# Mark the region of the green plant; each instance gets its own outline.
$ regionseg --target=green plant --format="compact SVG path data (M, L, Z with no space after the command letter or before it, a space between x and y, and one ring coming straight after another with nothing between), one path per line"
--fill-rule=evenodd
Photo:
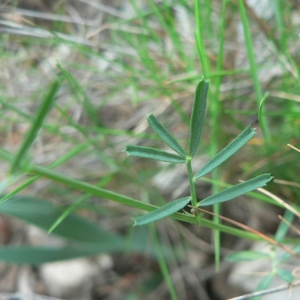
M292 270L287 270L285 264L284 266L285 261L292 257L299 259L300 246L298 245L291 248L291 249L281 244L283 240L287 235L290 228L295 229L292 225L296 215L299 217L299 213L295 205L286 204L286 210L283 216L280 216L280 223L275 234L274 240L270 240L270 244L267 252L265 249L260 251L254 250L239 251L226 256L226 260L236 263L246 261L252 261L262 259L268 260L269 267L265 275L256 288L257 292L261 291L266 293L273 292L266 290L270 285L275 276L277 276L288 283L290 285L295 280L295 276L298 266ZM293 146L289 145L292 149L300 152L300 150ZM286 253L278 253L278 250L284 250ZM267 236L265 240L269 240ZM292 265L290 268L296 266ZM257 297L256 299L261 299ZM254 292L253 296L255 296Z
M227 201L249 192L265 185L265 184L273 178L268 174L264 174L229 188L200 201L197 200L195 184L197 180L213 170L235 153L251 139L255 133L249 126L228 145L211 159L201 170L194 174L192 168L192 160L197 152L203 127L209 83L203 79L198 84L196 89L190 121L189 134L189 148L188 153L184 150L173 136L156 118L152 113L146 117L149 124L158 135L170 148L174 150L177 154L164 151L153 148L132 145L128 145L124 151L130 156L135 156L152 159L165 162L174 163L184 163L186 164L190 188L190 196L174 200L154 211L142 216L134 218L134 225L144 225L158 220L168 216L184 208L190 201L194 208L217 204ZM199 224L201 224L201 216L194 211Z
M49 25L51 31L61 29L65 35L50 34L44 39L27 36L1 35L2 48L1 107L1 141L0 156L4 163L15 175L8 174L1 186L2 190L8 186L10 190L1 198L3 213L16 217L54 234L60 234L62 229L70 230L68 217L76 214L72 211L86 209L103 221L108 216L112 219L119 219L119 211L127 212L125 218L128 222L116 231L127 232L118 245L123 245L132 231L149 227L132 227L130 217L141 211L158 213L164 199L158 191L148 192L148 179L161 170L153 167L128 170L131 160L125 160L119 151L125 146L115 143L116 139L145 139L148 143L158 140L154 135L139 131L131 130L137 123L130 128L121 126L111 127L103 122L98 112L106 109L106 103L113 107L117 101L132 112L141 105L148 105L147 101L153 99L166 100L173 106L175 113L164 118L164 109L160 110L161 116L155 115L166 122L180 119L188 125L184 99L192 96L195 80L199 80L203 74L206 79L210 79L209 99L210 103L207 113L208 134L203 135L201 153L214 157L218 151L232 139L231 133L240 132L246 123L255 122L259 104L259 127L264 133L252 140L247 148L247 160L243 156L246 152L242 151L234 158L244 162L235 168L212 169L211 178L205 176L200 179L212 184L212 193L216 195L223 189L230 187L224 178L250 178L265 172L283 181L294 181L299 172L296 163L296 156L283 149L283 145L297 141L299 129L299 70L297 44L298 38L298 26L293 15L298 5L292 1L274 1L276 20L265 20L240 1L222 1L218 3L205 0L195 1L176 0L172 1L140 1L130 0L133 15L106 14L104 18L105 38L102 45L93 47L94 38L73 35L80 30L80 24L57 27L62 23ZM213 220L200 217L197 207L193 208L195 215L179 211L184 202L194 201L191 191L189 198L173 200L170 205L175 213L168 215L170 211L167 205L161 211L163 216L169 215L171 224L181 226L171 219L198 225L214 230L215 262L217 266L221 260L221 242L219 232L253 240L263 239L258 233L218 223L221 214L220 203L215 204ZM1 261L27 263L38 263L74 257L69 251L59 258L42 247L29 249L22 246L17 248L1 247ZM251 216L255 215L258 207L263 206L268 214L282 205L257 192L250 192L252 210ZM45 200L39 198L56 199L67 205L46 206L57 211L46 224L35 222L45 207L40 203ZM48 56L57 58L60 75L49 88L45 87L52 74L45 73L41 67ZM298 212L299 188L272 184L273 191L294 203ZM99 252L103 246L110 251L120 251L112 245L99 246L104 241L108 243L114 241L91 232L99 249L89 253L89 244L83 243L78 255L88 255ZM26 187L27 194L32 192L32 184L42 178L49 183L50 188L42 189L43 197L22 197L16 200ZM30 128L25 138L17 132L20 143L16 151L3 141L10 141L13 131L20 125L23 129ZM40 159L38 145L41 139L51 148L51 158L45 161ZM244 31L244 45L238 43L238 37L231 28L238 28L239 17ZM239 51L247 53L249 64L236 64ZM62 44L71 52L66 58L55 56ZM159 249L169 242L157 233L157 239L152 239ZM82 170L82 157L93 160L93 168ZM280 244L299 243L299 238L289 238L286 233ZM160 258L162 269L173 259L162 254ZM34 20L26 33L34 33L39 25L38 20ZM41 94L45 94L44 105L34 113L32 108L42 100ZM81 29L82 34L96 31L86 23ZM110 200L120 204L117 209L106 210ZM272 67L278 64L283 71L272 77ZM185 155L190 156L188 151L178 155L182 164L186 164ZM26 217L23 211L27 204L34 211ZM125 181L130 184L130 192L119 183ZM261 34L262 46L257 46L257 34ZM85 123L75 118L79 110ZM184 30L182 24L190 24L191 31ZM17 72L11 71L11 66L18 66ZM139 170L139 176L133 176L134 170ZM66 2L61 2L60 15ZM196 44L193 40L193 27L195 31ZM29 84L24 93L24 82ZM106 234L116 235L111 229ZM74 247L67 236L62 236ZM180 245L187 240L181 237ZM150 238L156 235L146 232ZM78 221L77 231L82 224ZM54 97L57 88L60 92ZM70 177L70 164L73 168ZM144 200L155 199L150 203Z

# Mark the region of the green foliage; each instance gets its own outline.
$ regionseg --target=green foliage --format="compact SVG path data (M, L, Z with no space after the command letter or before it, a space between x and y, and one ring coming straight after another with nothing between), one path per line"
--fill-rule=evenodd
M289 283L291 283L295 278L291 273L290 271L282 269L278 269L277 272L277 274L280 278Z
M210 172L225 161L242 147L253 137L255 133L254 129L251 129L249 125L243 132L239 135L229 144L222 150L211 159L195 176L195 180L205 175Z
M147 120L149 124L152 128L160 137L166 144L181 156L184 157L186 157L186 153L177 141L167 129L160 123L158 121L154 115L153 114L149 114L147 117Z
M184 207L191 201L194 206L202 206L213 205L228 201L263 186L273 178L268 174L261 175L215 194L199 202L196 198L195 187L195 181L205 174L211 171L225 161L249 141L255 132L248 126L239 136L207 163L207 165L194 176L192 172L191 161L197 150L200 140L204 119L208 89L208 82L202 79L198 84L196 90L191 117L190 128L189 151L189 155L186 155L184 151L176 140L168 130L152 115L148 116L149 124L165 143L171 148L181 155L180 156L156 149L152 148L128 145L124 151L130 156L136 156L169 162L173 163L186 162L190 185L191 196L175 200L150 213L140 217L134 218L134 225L145 225L171 215Z
M165 162L176 163L184 163L186 159L178 155L164 151L159 150L154 148L131 145L128 145L125 149L124 151L126 152L128 156L135 156L157 160Z
M242 251L235 253L233 253L227 256L226 259L231 262L248 261L252 261L252 260L268 258L270 257L268 253L265 253L257 251L252 251L248 250L250 251Z
M182 209L191 201L191 197L182 197L184 198L177 199L161 207L154 211L149 213L144 216L133 218L134 222L134 225L144 225L159 220L172 214Z
M226 189L222 191L217 194L210 196L203 200L198 203L198 206L206 206L227 201L247 193L258 188L263 186L273 178L268 174L263 174L242 183L236 185L230 188Z
M151 198L156 205L146 202L152 196L148 190L147 179L154 175L153 164L143 169L132 168L120 153L119 141L129 138L147 140L147 143L157 140L156 136L121 127L115 128L104 125L98 113L106 104L114 105L127 98L126 109L131 110L149 99L165 100L173 106L176 116L166 116L166 122L180 118L186 125L190 124L190 143L176 140L168 130L151 114L146 118L154 131L176 154L151 148L128 146L131 154L172 163L186 163L189 178L191 203L195 208L213 203L215 215L212 220L202 219L201 225L214 230L214 249L217 266L221 257L221 242L219 231L251 240L262 240L256 233L221 224L217 216L221 214L221 202L255 187L247 183L233 187L223 182L224 178L237 179L236 168L216 169L255 135L249 126L226 147L218 153L232 138L231 132L241 132L245 124L259 119L259 135L247 149L247 159L241 158L243 165L237 165L239 178L258 178L257 186L269 177L256 177L261 173L272 173L276 178L293 182L299 173L297 154L285 149L287 143L295 144L299 137L299 64L295 43L298 39L298 26L293 26L293 14L297 4L274 1L275 16L266 22L258 15L253 19L243 1L221 1L218 6L213 6L210 1L145 1L141 7L136 0L130 0L134 14L128 18L110 15L107 31L111 40L93 48L92 39L81 45L81 38L69 35L72 24L50 28L65 30L66 38L55 33L44 39L20 36L11 38L8 33L1 36L2 77L0 81L1 127L1 140L0 157L9 167L8 179L2 182L3 196L0 201L15 200L15 196L44 177L50 182L48 189L42 191L50 199L58 199L69 205L55 207L57 213L42 229L57 232L74 210L85 207L101 215L106 208L105 201L112 201L134 208L126 211L128 220L140 210L149 212L152 219L166 217L198 225L200 217L180 212L188 198L174 200L165 206ZM99 253L100 248L91 248L91 243L76 245L74 239L71 247L56 249L25 247L4 247L0 249L0 259L9 262L38 264L44 262ZM72 54L63 59L57 58L59 77L50 84L46 82L50 77L41 70L45 56L40 58L38 48L51 57L61 44L68 47ZM203 77L210 80L210 90L196 90L195 99L202 105L194 119L186 115L185 95L191 97L195 81ZM289 252L276 259L271 255L272 272L262 282L259 289L268 287L273 277L277 275L289 282L292 278L279 263L290 257ZM235 48L238 37L232 34L232 29L240 20L243 27L247 57L244 64L237 70L234 57L243 47ZM299 238L289 238L288 234L295 215L287 210L283 216L289 223L281 221L275 236L276 242L299 244ZM298 202L300 191L299 187L272 184L273 192L292 202L295 209L299 210ZM212 196L199 202L196 196L195 182L199 179L212 183ZM192 164L198 151L200 136L202 140L201 154L209 155L210 161L198 171L193 173ZM272 210L272 206L284 207L268 196L250 191L250 196ZM184 29L178 17L182 14L195 25L195 45ZM44 148L51 158L41 161L36 152L40 141L47 146L54 143L56 150ZM170 282L171 277L161 254L160 265L173 298L175 289ZM92 158L95 169L82 172L81 157ZM20 208L24 209L24 219L21 212L14 215L29 223L34 222L38 216L29 214L21 203ZM4 141L12 141L15 134L21 141L15 153ZM274 65L283 72L270 78L267 71ZM263 35L263 49L258 49L256 33ZM74 161L76 166L73 174L63 174ZM37 89L31 89L37 78L45 77ZM208 93L209 105L200 97L199 92ZM119 220L118 209L109 212L112 218ZM202 133L204 114L206 114L207 133ZM28 129L26 135L14 131L19 127ZM255 258L255 254L244 253L240 258ZM72 107L77 107L81 114L78 120ZM16 72L6 68L6 64L19 68ZM97 199L95 206L88 201L90 197ZM245 83L253 81L253 92L250 85L245 89ZM82 32L88 33L90 29L87 23ZM108 68L98 68L103 61ZM135 218L142 221L150 215ZM36 213L29 200L28 207ZM29 84L25 90L21 83ZM42 138L36 141L39 131ZM31 107L38 108L31 114ZM211 172L211 178L203 177ZM7 186L10 192L3 193ZM51 119L47 117L51 108ZM204 79L202 86L208 85ZM139 176L133 175L136 169ZM296 246L293 251L300 252ZM130 196L125 195L130 189Z
M19 197L15 196L0 206L0 212L20 219L26 222L38 226L46 231L61 214L61 209L50 202L44 201L43 200L31 197ZM60 227L59 225L53 233L68 239L87 243L91 242L95 243L103 240L115 242L120 242L120 239L104 230L99 226L82 217L71 214L66 217Z
M19 167L19 165L36 138L38 132L41 128L44 120L52 106L54 101L55 95L58 89L60 84L59 80L55 80L52 84L49 90L49 92L43 100L40 105L30 129L27 133L20 148L12 164L11 171L13 174Z
M276 247L272 247L268 252L262 251L252 251L254 250L241 251L227 255L225 259L231 262L251 261L261 259L267 259L270 263L270 268L268 268L268 273L259 284L256 289L256 291L267 289L270 285L275 275L276 275L288 283L292 283L295 278L291 271L284 269L284 265L282 265L286 260L299 253L300 253L300 246L298 245L292 249L291 248L291 252L278 255ZM282 226L283 224L287 225L283 221L278 227L275 237L279 241L283 241L283 237L287 234L287 230L286 226ZM291 220L290 211L289 213L285 212L285 217L287 217Z
M204 80L202 80L198 83L195 94L190 122L190 128L189 151L189 156L192 157L195 155L199 145L205 115L206 103L207 94L208 92L209 82Z
M60 260L70 259L78 257L95 255L100 253L111 252L121 252L125 250L124 245L127 245L131 252L141 252L145 251L145 235L138 235L129 244L124 237L120 235L107 230L100 225L76 214L71 213L65 217L63 222L53 231L54 234L66 240L67 244L64 246L56 247L12 246L8 246L0 248L0 259L8 263L27 264L38 265L44 263ZM0 213L14 217L33 225L43 230L47 231L61 215L61 207L45 200L32 197L13 196L10 200L0 205Z

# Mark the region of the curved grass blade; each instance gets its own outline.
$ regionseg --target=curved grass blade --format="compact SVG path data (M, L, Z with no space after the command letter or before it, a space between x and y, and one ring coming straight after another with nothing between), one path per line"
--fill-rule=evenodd
M189 154L192 158L195 155L200 141L201 133L204 121L206 106L206 101L208 90L209 85L209 81L202 79L198 84L196 90L194 100L191 117L190 126L190 131L189 150Z
M126 152L128 156L136 156L146 158L153 159L166 162L175 163L185 163L186 159L176 154L171 153L160 150L154 148L146 147L131 145L127 145L124 151Z
M263 174L254 178L236 185L222 191L221 192L214 195L210 196L203 200L199 202L197 206L204 206L213 205L213 204L225 202L244 194L263 186L273 178L270 174Z
M153 114L149 114L148 116L147 114L147 120L149 124L153 129L161 138L166 144L181 156L185 158L186 154L182 147L181 147L177 141L169 131L159 122Z
M20 148L13 162L12 163L11 169L11 173L14 173L18 168L20 163L26 154L28 150L31 146L35 139L37 134L41 127L44 120L52 106L55 96L60 84L60 80L55 80L52 84L47 95L46 95L39 108L35 116L35 119L32 124L30 129L27 133Z
M157 221L170 215L178 211L183 208L190 202L191 198L189 195L188 197L184 197L179 199L174 200L168 204L164 205L156 210L149 213L145 215L134 218L133 217L134 225L133 223L134 226L139 225L145 225L155 221Z
M211 159L195 176L195 180L205 175L214 169L225 161L242 147L252 138L256 131L249 126L239 135L230 143L222 150Z

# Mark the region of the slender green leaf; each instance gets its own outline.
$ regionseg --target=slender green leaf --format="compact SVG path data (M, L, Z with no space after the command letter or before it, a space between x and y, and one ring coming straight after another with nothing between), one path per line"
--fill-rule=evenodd
M20 246L16 247L12 246L8 247L0 247L0 260L8 263L23 264L38 265L51 262L62 260L71 259L84 256L97 255L95 254L111 251L111 245L103 243L103 248L99 247L94 247L89 244L82 246L77 245L64 247L42 247Z
M263 97L263 93L261 83L259 77L259 72L258 67L256 61L256 57L252 40L250 28L247 13L245 8L245 4L243 0L239 0L239 8L241 16L241 21L242 21L245 38L245 45L247 50L247 54L250 67L250 72L252 79L257 103L259 106L260 99L264 98ZM267 138L267 142L270 138L270 134L266 116L261 115L260 124L263 129L263 133L265 138Z
M263 186L273 178L268 174L263 174L254 178L236 185L227 189L224 190L214 195L210 196L203 200L198 203L198 206L206 206L224 202L232 199L249 192Z
M57 226L62 222L63 222L65 218L75 210L78 206L84 202L89 198L90 198L91 194L86 194L80 197L64 210L59 217L54 223L48 231L48 233L52 233ZM112 178L112 174L108 174L108 175L102 178L97 186L101 187L108 183L111 179Z
M278 269L277 271L277 275L282 279L287 282L291 283L295 278L294 277L291 273L290 271L282 269Z
M266 118L266 113L264 108L265 104L266 101L269 96L269 94L270 93L266 92L261 100L259 104L259 108L258 115L259 123L261 127L265 140L269 140L270 138L270 136L267 136L270 134L267 126L268 126Z
M214 169L225 161L242 147L252 138L255 133L254 129L253 129L249 126L239 135L229 144L222 150L211 159L195 176L195 180L205 175Z
M274 277L273 273L268 274L266 277L263 278L263 279L258 285L255 290L255 291L259 291L267 289L270 285ZM253 300L257 300L261 298L260 297L257 297L253 298Z
M96 110L94 105L93 105L86 92L85 89L70 72L63 68L61 64L58 63L57 66L61 72L62 77L64 77L72 93L80 102L83 100L83 108L86 112L89 117L90 120L92 120L94 124L98 124L99 120L97 113L97 108ZM80 127L76 126L78 130L78 128Z
M202 129L202 128L204 121L206 106L206 101L208 90L209 85L209 81L202 79L198 84L196 89L193 106L191 115L190 128L189 152L189 154L192 158L196 153L200 140Z
M66 208L55 221L52 225L48 230L48 233L52 233L55 229L57 227L65 220L67 216L71 214L77 207L85 201L87 200L87 195L85 195L77 199L77 201L76 201Z
M17 169L18 168L20 163L26 154L29 148L30 148L36 137L38 132L42 126L42 124L44 120L52 106L55 96L60 84L59 80L55 80L52 84L50 88L48 93L40 105L30 129L27 133L19 150L12 164L11 171L11 173L14 173Z
M79 257L95 255L101 253L116 251L118 251L117 247L122 250L122 245L113 245L105 242L101 245L86 244L88 245L75 245L63 247L42 247L20 246L16 247L12 246L8 247L0 247L0 261L5 261L6 263L23 264L38 265L51 262L72 259Z
M48 247L18 246L0 247L0 261L4 261L8 263L39 265L45 263L62 260L73 259L79 257L95 255L101 253L113 252L118 253L130 252L143 253L147 252L151 257L156 258L156 252L154 248L150 247L147 242L149 236L147 227L136 227L133 231L130 241L121 236L119 239L112 242L99 236L99 240L95 243L69 243L65 246L61 247ZM165 256L169 257L170 253L170 249L166 246L162 246L162 250Z
M257 251L252 251L248 250L250 251L241 251L236 253L228 254L230 255L226 256L226 260L232 262L248 261L265 258L269 258L270 257L268 253L264 253Z
M171 153L160 150L154 148L146 147L131 145L127 145L124 151L126 152L128 156L136 156L140 157L153 159L166 162L175 163L183 163L186 161L183 157L176 154Z
M89 146L89 145L88 141L75 147L64 155L60 156L57 160L48 166L48 168L53 168L63 163L72 158ZM39 177L40 176L35 176L30 178L24 182L16 188L4 196L0 198L0 204L6 201L12 197L12 196L17 194L27 187L28 186L34 183Z
M61 209L60 207L49 202L41 199L25 196L21 197L17 196L13 196L10 200L5 202L0 205L0 213L6 214L17 218L34 225L38 226L38 227L47 231L60 216L61 214ZM116 244L123 243L123 239L117 235L107 231L98 224L90 221L75 214L69 214L60 225L55 229L53 233L62 237L79 242L92 243L103 243L104 240L107 243Z
M171 202L161 207L156 210L149 213L145 215L134 218L133 217L134 222L134 226L139 225L144 225L161 219L167 217L183 208L190 202L191 198L189 195L188 197L184 197L179 199L174 200Z
M285 260L289 259L292 255L291 253L285 252L284 254L279 257L278 262L283 262ZM292 251L295 253L300 253L300 244L298 245L297 246L292 248ZM283 242L282 239L281 242Z
M174 286L174 282L172 281L172 277L166 260L166 256L162 248L163 242L159 240L158 235L157 228L154 228L154 226L152 226L154 233L153 231L155 249L162 274L163 274L164 280L167 286L172 300L178 300L177 294Z
M284 217L284 220L288 221L286 222L282 220L281 221L279 225L275 235L275 240L280 243L285 236L289 230L290 229L290 225L293 221L295 216L290 210L286 210L283 217Z
M147 117L147 120L149 124L153 129L161 138L166 144L180 155L180 156L185 157L186 157L186 154L182 147L181 147L177 141L169 131L159 122L153 114L149 114Z

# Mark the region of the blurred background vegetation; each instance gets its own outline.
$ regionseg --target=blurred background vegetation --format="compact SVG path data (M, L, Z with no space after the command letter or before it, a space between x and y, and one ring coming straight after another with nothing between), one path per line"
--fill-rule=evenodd
M188 195L189 191L187 178L184 168L129 158L122 151L127 143L162 147L146 122L145 114L152 113L187 147L189 117L196 84L202 76L210 80L208 107L196 169L200 167L213 155L224 147L249 124L257 128L257 135L238 153L209 177L199 183L197 189L199 200L219 190L226 184L234 184L263 173L271 173L275 179L266 189L300 210L299 153L285 145L290 144L299 148L300 136L299 1L260 1L168 0L88 1L83 0L57 1L30 0L8 1L0 3L1 60L0 87L1 191L3 195L0 224L2 251L0 257L4 262L1 268L0 292L22 291L20 281L23 277L12 263L37 265L56 260L93 255L95 270L85 275L89 282L60 290L44 266L27 268L32 283L26 283L31 292L72 299L224 299L252 290L229 280L233 267L223 258L232 251L249 249L253 242L226 234L220 234L221 271L216 272L214 262L215 241L210 229L172 220L164 220L151 227L134 229L130 218L143 212L121 204L76 184L65 184L62 178L75 178L81 185L85 183L151 204L160 206L167 201ZM255 193L230 202L214 211L272 236L277 232L284 209L271 198ZM20 150L39 115L39 106L48 100L54 103L42 120L36 137L25 152ZM24 221L46 230L56 223L55 234L78 242L71 252L66 251L66 242L41 232L36 233L31 225L24 225ZM22 155L22 166L17 174L9 172L18 153ZM286 230L284 235L296 243L298 234ZM48 246L59 246L55 255ZM43 170L28 167L33 164ZM31 245L26 250L19 245ZM47 171L54 169L55 177Z

